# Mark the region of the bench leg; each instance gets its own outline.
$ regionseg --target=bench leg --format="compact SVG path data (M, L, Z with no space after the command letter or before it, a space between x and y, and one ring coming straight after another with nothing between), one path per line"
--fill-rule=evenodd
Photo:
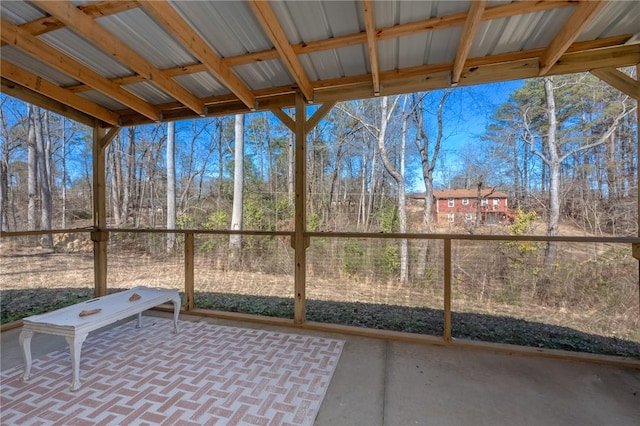
M71 358L72 360L73 375L70 390L74 392L80 389L81 385L80 378L80 365L81 353L82 345L88 334L73 336L67 336L66 339L70 347Z
M22 330L19 336L19 342L23 352L24 362L25 360L25 366L23 374L20 379L21 381L26 382L30 379L32 359L31 356L31 340L34 332L30 331L26 331Z
M178 322L179 315L181 307L181 300L179 294L172 299L172 301L174 308L173 320L174 324L174 333L177 334L179 333Z
M136 328L141 328L142 326L142 312L139 312L137 316L137 323Z

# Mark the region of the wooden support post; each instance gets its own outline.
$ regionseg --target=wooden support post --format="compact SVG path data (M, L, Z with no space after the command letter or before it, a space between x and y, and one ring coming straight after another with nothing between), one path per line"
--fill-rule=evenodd
M106 227L106 189L105 185L106 179L105 149L109 143L118 133L120 129L119 127L110 128L109 133L96 122L93 131L93 198L92 203L94 232L92 232L91 237L94 242L94 293L95 297L107 295L107 248L108 234L104 230Z
M451 246L451 239L447 238L444 241L444 338L445 342L451 342L451 282L452 268L451 261L452 263Z
M184 259L185 265L185 307L188 312L195 308L194 271L194 235L191 231L185 234L185 249L184 253L185 257Z
M96 297L106 295L107 253L107 242L101 230L106 227L106 196L105 181L106 177L105 162L105 151L101 147L101 141L107 132L96 123L93 130L93 198L92 202L93 214L93 224L96 229L92 234L92 239L94 242L94 294Z
M295 193L295 223L294 244L295 254L294 287L295 291L294 300L294 323L300 324L305 321L306 259L306 251L307 245L305 240L306 220L306 107L302 93L297 93L295 107Z

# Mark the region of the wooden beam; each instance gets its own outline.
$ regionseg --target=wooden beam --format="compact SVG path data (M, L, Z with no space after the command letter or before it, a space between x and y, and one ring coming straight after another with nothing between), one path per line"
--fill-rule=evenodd
M195 267L194 258L195 250L194 235L192 231L185 234L184 247L184 268L185 290L185 308L187 312L195 309Z
M595 68L630 66L640 63L640 44L633 44L589 51L564 54L560 59L549 71L546 75L554 75L569 74L588 71ZM463 71L460 84L469 85L537 77L539 73L539 62L535 59L526 59L518 61L475 67L468 63Z
M293 119L287 114L279 108L273 108L269 110L287 127L287 128L293 132L295 132L295 123Z
M307 133L311 131L319 122L323 118L331 111L337 102L335 101L331 101L325 103L319 108L315 111L311 118L308 119L305 126Z
M133 1L118 0L114 1L97 1L79 6L79 9L94 19L99 17L108 16L138 7L138 1ZM35 36L47 33L64 27L64 24L52 16L47 16L20 25L20 28ZM3 41L1 46L6 45Z
M160 116L154 107L128 92L106 78L44 42L29 34L10 22L3 18L0 21L0 32L2 40L28 53L38 59L99 91L151 119L159 122Z
M117 114L103 107L62 88L3 59L0 59L0 73L2 77L19 84L38 93L107 123L117 126L119 118Z
M467 18L467 12L461 12L448 15L382 28L377 30L377 35L379 40L408 36L429 31L432 31L464 25ZM575 2L570 1L522 1L489 7L485 9L482 15L482 21L506 18L508 17L532 13L563 7L575 5Z
M609 67L611 68L592 69L591 73L608 84L638 101L640 101L640 81L634 79L615 68Z
M306 74L285 33L278 21L276 16L268 1L260 0L250 0L249 4L262 28L275 47L286 67L292 75L300 90L307 101L313 101L313 88Z
M119 133L121 129L120 127L113 127L107 131L98 142L99 142L99 149L104 150L108 147L108 146Z
M34 4L56 18L77 33L108 53L114 58L133 70L145 79L152 82L161 89L188 107L198 115L204 115L205 110L203 102L172 79L168 77L141 55L120 40L71 3L67 1L33 0Z
M582 31L604 6L606 5L607 1L601 0L589 1L579 3L574 12L565 24L556 35L549 45L540 59L540 67L539 76L546 75L548 72L576 39Z
M140 3L141 7L155 19L166 30L180 41L190 52L195 57L206 66L209 72L213 73L215 77L240 99L247 107L253 110L255 107L255 98L250 89L224 64L220 58L209 46L206 42L177 12L166 0L160 1L144 1Z
M633 66L640 62L640 44L620 45L628 36L611 38L612 47L607 40L575 43L550 71L550 75L568 74L588 71L594 68ZM538 58L543 49L534 49L528 51L516 52L468 59L461 75L460 85L468 85L537 77L538 73ZM396 71L381 72L380 79L386 94L400 94L418 91L440 89L449 87L452 63L419 66ZM373 94L370 74L360 75L313 82L316 103L323 104L327 102L369 98ZM290 85L255 91L257 99L256 109L262 111L274 108L288 108L294 106L294 98ZM224 115L250 112L247 108L228 95L211 97L205 100L208 116ZM165 119L187 119L195 117L177 105L159 105ZM118 111L123 126L148 123L148 120L131 111Z
M25 102L40 106L48 110L66 117L84 125L91 127L95 124L95 118L48 97L2 77L0 81L1 92L8 95L21 100Z
M509 52L502 54L472 58L467 61L467 66L477 66L521 60L526 59L538 58L544 52L543 48L521 51ZM566 53L568 53L614 46L625 44L633 35L627 34L594 40L573 43ZM193 64L175 67L162 70L167 76L172 78L177 76L188 75L207 71L206 67L200 63ZM135 84L145 80L140 76L134 73L134 75L112 79L111 81L120 85ZM326 81L336 81L336 84L341 84L337 81L343 81L343 84L349 84L350 77L343 77L337 80L325 80L312 83L315 90L326 85ZM85 85L67 86L66 89L76 93L92 89ZM253 91L257 99L264 90ZM286 86L285 91L292 92L290 86ZM224 58L222 63L227 63L227 60L235 57ZM215 96L221 99L227 97L227 95ZM274 49L275 55L273 59L278 58L277 53ZM205 104L212 101L204 99Z
M363 8L369 58L373 88L373 92L374 96L380 96L380 87L379 64L377 50L375 20L372 0L363 0Z
M486 0L477 0L472 2L466 19L463 30L454 61L451 80L452 85L457 85L458 82L469 53L477 31L479 27L486 3Z
M292 244L294 248L294 323L302 324L305 320L306 286L306 250L309 239L305 236L307 219L306 214L306 137L307 133L306 126L306 106L304 102L303 95L298 93L295 99L295 161L295 232L293 238Z
M92 202L93 222L95 230L91 233L91 237L94 242L94 293L95 297L107 295L107 251L108 233L104 230L106 227L106 163L105 148L108 144L109 140L116 136L121 128L113 128L108 131L95 124L93 131L93 146L92 193L93 197Z

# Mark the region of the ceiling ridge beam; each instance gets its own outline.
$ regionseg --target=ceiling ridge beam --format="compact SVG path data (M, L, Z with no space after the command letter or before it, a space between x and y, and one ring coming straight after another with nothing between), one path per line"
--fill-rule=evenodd
M244 82L223 63L221 59L202 38L182 17L170 4L164 1L145 1L140 3L141 7L156 20L171 34L175 37L188 49L190 53L206 66L209 71L223 84L232 92L250 109L255 109L255 98L250 89Z
M79 6L80 11L81 10L92 18L96 18L115 14L138 7L138 1L133 1L118 0L114 1L99 1L86 4ZM53 16L46 16L20 25L18 26L35 37L64 27L66 25ZM5 46L5 42L2 42L1 46Z
M160 121L160 116L155 107L121 88L121 87L67 55L59 51L52 46L38 39L5 19L1 17L0 24L0 38L9 44L14 46L70 76L88 85L154 121Z
M545 75L555 64L568 48L577 38L581 32L605 5L608 2L604 0L596 0L594 1L584 1L579 3L573 13L559 31L548 46L540 59L540 65L539 76Z
M151 82L159 88L179 101L199 115L204 115L205 110L204 103L174 80L168 77L136 51L131 48L71 3L67 1L34 0L34 4L59 20L68 27L94 44L117 60L131 69L145 79Z
M379 62L378 60L377 47L375 21L373 0L363 0L363 8L366 33L366 37L368 49L372 83L374 96L380 96L380 91Z
M279 54L281 59L293 77L303 95L307 101L313 101L313 88L306 73L276 16L268 1L260 0L249 0L249 4L256 18L267 36L271 41Z
M115 113L87 99L81 97L34 74L3 59L0 59L0 74L4 78L70 107L83 113L89 115L112 125L118 125L119 116Z
M452 85L457 85L459 81L462 71L470 51L474 39L480 24L486 3L486 0L477 0L472 2L465 22L453 66L451 81Z

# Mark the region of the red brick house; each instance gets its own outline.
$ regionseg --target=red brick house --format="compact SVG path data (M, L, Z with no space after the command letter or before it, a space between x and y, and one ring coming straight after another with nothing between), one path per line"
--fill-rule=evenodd
M479 215L480 224L493 225L505 223L512 217L512 212L508 206L508 196L503 192L498 191L493 188L487 188L481 190L479 195L477 189L463 189L433 190L434 199L433 214L437 223L442 224L463 225L467 223L473 223L476 219L476 214Z

